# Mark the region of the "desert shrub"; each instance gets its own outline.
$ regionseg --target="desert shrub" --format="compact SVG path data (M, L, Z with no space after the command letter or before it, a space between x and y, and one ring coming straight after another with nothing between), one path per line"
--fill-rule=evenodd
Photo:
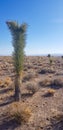
M44 80L39 82L39 84L42 88L43 87L45 86L45 87L50 85L52 80L53 79L48 78L50 79L44 79Z
M24 110L21 110L21 112L18 110L12 115L17 123L20 124L28 122L29 117L30 119L31 114L30 110L28 108Z
M28 81L34 78L35 77L34 73L31 73L27 74L27 75L23 77L23 82Z
M9 109L8 108L9 112L10 118L15 120L17 124L21 124L20 125L23 123L27 123L29 119L31 116L31 109L28 107L22 106L21 104L15 103L13 104L12 105Z
M36 86L36 85L32 83L28 83L27 86L27 90L33 94L38 91L38 86Z
M63 87L63 83L62 79L54 79L51 84L57 86Z
M61 79L55 79L47 78L49 79L44 79L44 80L39 82L39 85L42 87L50 87L56 89L57 89L61 87L63 87L63 80Z

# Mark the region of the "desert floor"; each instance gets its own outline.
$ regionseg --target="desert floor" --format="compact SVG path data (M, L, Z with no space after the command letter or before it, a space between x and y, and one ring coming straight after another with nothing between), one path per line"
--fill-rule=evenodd
M0 56L0 130L63 130L63 61L62 57L51 57L51 59L45 56L39 57L41 56L31 56L25 57L24 67L22 83L22 96L21 107L23 106L31 111L31 115L28 121L26 122L22 122L22 124L20 125L13 119L9 116L9 112L12 111L11 107L14 102L14 87L15 71L13 65L12 57ZM51 61L52 59L52 63Z

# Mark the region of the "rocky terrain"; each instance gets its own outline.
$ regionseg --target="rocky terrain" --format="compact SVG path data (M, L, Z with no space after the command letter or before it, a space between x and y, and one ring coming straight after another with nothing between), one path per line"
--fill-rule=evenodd
M12 57L6 56L0 56L0 130L63 130L63 58L61 57L51 57L51 58L44 56L31 56L25 57L24 67L22 85L22 96L21 107L24 107L29 109L31 114L29 115L31 115L28 121L26 123L26 121L24 122L20 125L11 118L10 118L8 110L12 112L12 109L11 109L14 102L14 86L15 70L14 70Z

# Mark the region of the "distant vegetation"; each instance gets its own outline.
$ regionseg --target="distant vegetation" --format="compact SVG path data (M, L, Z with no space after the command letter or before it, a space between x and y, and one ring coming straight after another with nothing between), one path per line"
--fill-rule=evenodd
M63 59L63 56L60 57Z
M49 57L50 59L51 55L49 53L47 57Z

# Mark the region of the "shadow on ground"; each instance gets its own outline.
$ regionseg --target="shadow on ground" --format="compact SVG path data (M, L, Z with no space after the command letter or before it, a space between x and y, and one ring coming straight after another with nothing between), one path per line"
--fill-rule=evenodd
M4 117L3 119L0 118L0 130L14 130L16 128L19 127L19 126L14 119L10 119L10 117ZM2 120L2 121L1 120Z
M0 102L0 107L2 107L8 105L14 101L14 94L13 96L7 97L6 98L1 104Z
M49 85L48 87L54 89L58 89L63 88L63 86L59 85L57 85L51 84L53 85Z
M1 90L0 89L0 94L3 94L13 90L13 88L5 88Z
M42 96L45 97L52 97L53 95L54 94L46 93Z
M25 99L26 97L26 99L33 96L33 93L26 93L22 94L22 99Z
M44 128L43 130L63 130L63 121L59 121L59 122L52 123Z
M63 130L63 116L61 115L59 119L60 120L53 118L51 120L52 130Z

